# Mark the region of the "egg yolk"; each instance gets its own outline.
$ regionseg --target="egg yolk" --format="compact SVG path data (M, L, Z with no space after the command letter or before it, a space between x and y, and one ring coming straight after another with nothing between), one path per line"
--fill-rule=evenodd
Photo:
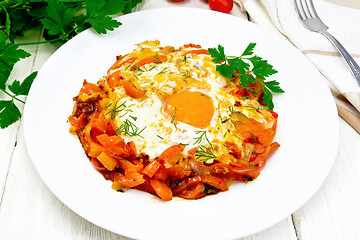
M176 123L177 121L185 123L195 127L201 128L205 128L209 126L214 113L214 107L213 102L211 98L205 94L197 91L180 91L169 97L166 101L164 105L163 111L167 117L171 119L172 122Z

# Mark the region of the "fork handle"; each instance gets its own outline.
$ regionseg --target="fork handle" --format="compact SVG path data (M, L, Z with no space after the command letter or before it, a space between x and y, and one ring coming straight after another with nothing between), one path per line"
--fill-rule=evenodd
M346 50L336 38L332 36L329 32L325 31L321 31L320 33L327 37L338 50L348 64L360 88L360 67Z

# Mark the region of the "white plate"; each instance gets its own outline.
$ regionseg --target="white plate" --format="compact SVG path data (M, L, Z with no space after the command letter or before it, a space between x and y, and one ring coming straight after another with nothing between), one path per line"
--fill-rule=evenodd
M211 11L195 9L172 8L143 11L123 16L118 19L124 24L115 31L104 35L99 35L90 30L81 33L54 53L40 71L32 87L25 106L24 123L25 138L29 154L37 171L50 190L66 205L80 216L101 227L125 236L142 239L229 239L247 236L269 227L285 218L302 206L318 189L329 172L336 155L338 139L338 118L334 102L324 79L302 54L284 40L267 30L233 16ZM275 139L282 145L270 159L258 178L249 184L235 183L231 186L229 191L197 200L175 200L168 202L162 202L148 193L132 190L122 193L112 190L109 183L91 165L77 139L68 133L67 117L71 114L73 104L72 97L76 96L84 79L95 83L115 61L115 56L127 53L134 49L137 42L159 39L163 46L167 45L180 46L186 43L200 44L205 48L223 45L228 55L240 55L249 42L257 43L255 53L266 59L279 71L274 77L287 93L275 96L275 110L279 113L278 131Z

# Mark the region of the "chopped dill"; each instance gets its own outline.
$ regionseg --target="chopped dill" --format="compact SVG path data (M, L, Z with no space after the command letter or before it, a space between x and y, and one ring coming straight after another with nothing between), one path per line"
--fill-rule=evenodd
M117 134L124 133L129 136L131 137L136 136L143 138L140 134L143 132L146 127L146 126L140 130L135 124L130 121L131 120L126 119L123 124L121 124L119 128L116 131Z
M189 146L188 145L190 144L179 143L179 145Z
M253 136L254 140L254 148L256 146L257 142L257 138L250 130L249 133Z
M234 111L234 107L230 106L229 107L230 114L231 112L233 115Z
M169 122L173 123L175 119L177 110L175 106L175 110L174 113L171 118L171 121Z
M137 119L137 117L129 115L129 117L133 119L135 122Z
M183 72L183 76L189 78L191 77L191 73L188 69L184 74Z
M154 65L147 71L149 72L154 69L156 69L156 65Z
M118 160L125 161L129 161L129 160L119 157L115 155L113 155L112 158L114 158Z
M194 133L199 134L200 134L200 136L193 138L197 140L196 141L194 144L201 144L203 138L205 138L205 139L208 143L209 145L210 143L212 149L212 145L207 137L206 132L207 134L206 130L202 131L197 131Z
M187 62L187 55L184 55L183 61L185 65Z
M114 119L118 113L123 112L125 112L119 117L122 117L126 115L126 114L132 110L126 110L126 104L125 106L126 101L125 101L119 105L117 100L114 105L113 104L112 102L107 104L106 103L105 109L108 109L113 105L113 107L104 115L106 115L110 114L111 119Z
M124 70L125 71L135 63L135 61L134 61L130 63Z
M205 97L209 99L212 99L210 97L205 94L202 93L201 96Z
M157 52L154 56L155 59L154 62L155 63L159 64L162 63L162 62L159 57L158 53Z
M203 145L199 145L199 149L196 151L195 155L196 159L197 159L201 162L207 162L209 160L216 159L217 157L214 153L212 148L207 147Z
M241 140L243 139L237 135L238 134L232 133L234 136Z
M166 68L167 70L167 67L166 67L164 68L158 73L157 74L157 75L162 74L167 72Z
M230 118L225 118L224 121L221 117L220 120L221 118L221 123L223 124L230 120Z

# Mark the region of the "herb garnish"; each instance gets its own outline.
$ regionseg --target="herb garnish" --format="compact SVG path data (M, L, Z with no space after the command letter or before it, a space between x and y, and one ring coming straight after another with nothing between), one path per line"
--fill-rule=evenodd
M239 57L230 56L226 56L224 51L224 47L218 44L218 48L209 48L208 50L215 63L217 64L216 69L220 74L229 79L233 82L237 84L241 85L242 88L249 89L250 84L255 84L255 82L261 83L264 94L263 100L265 105L267 105L270 110L274 108L272 92L275 93L282 93L285 91L279 87L279 83L275 80L269 81L265 81L266 78L278 72L267 61L256 55L254 55L254 50L256 43L250 43Z
M214 153L212 148L207 147L203 145L199 145L199 149L196 151L195 155L196 159L199 159L201 163L202 162L207 162L209 160L216 159L217 157Z
M164 68L159 72L156 74L159 75L167 72L167 68L169 67L166 67Z
M183 73L183 76L189 78L191 77L191 73L188 69L187 71Z
M207 134L206 130L202 131L198 131L194 132L197 134L201 134L199 136L194 138L195 140L196 138L196 142L193 144L199 144L201 143L203 138L205 138L209 144L210 144L210 143L207 137L206 132Z
M0 3L0 92L4 92L7 96L0 100L0 128L5 128L12 124L21 118L21 112L14 102L25 103L25 99L18 96L27 96L31 85L37 73L36 71L28 75L21 83L17 80L9 79L11 73L15 64L22 59L28 58L31 54L25 50L19 49L19 46L49 43L54 43L63 44L79 33L90 27L92 27L97 33L102 34L112 31L122 24L111 16L121 13L130 13L134 7L143 0L99 0L95 1L91 0L71 0L67 1L59 0L43 0L39 1L21 0L2 0ZM25 32L31 29L41 29L41 38L45 38L45 41L28 42L16 44L15 41L17 36L23 36Z
M143 138L140 134L143 132L146 127L146 126L140 130L135 124L128 119L126 119L120 126L116 131L117 134L124 133L129 136L131 137L136 136Z
M204 131L198 131L194 132L200 136L193 138L197 140L196 141L194 144L198 144L199 150L198 148L195 154L196 159L200 159L198 160L202 162L206 162L209 160L216 159L217 157L214 152L214 149L212 144L209 140L206 134L207 133L205 129ZM202 140L203 138L206 140L210 147L206 147L205 145L201 145Z
M175 106L175 108L174 113L171 118L171 121L169 122L173 123L175 119L177 110Z
M153 62L157 64L163 63L162 62L159 57L158 53L156 52L154 56L155 60Z
M117 100L114 105L105 115L106 115L110 114L111 119L114 119L119 112L124 112L120 117L126 116L125 115L129 112L131 112L131 110L126 110L126 104L125 106L126 101L125 101L119 105ZM107 104L106 103L105 110L106 110L112 106L114 104L111 102Z
M187 55L184 55L183 61L185 65L187 62Z

